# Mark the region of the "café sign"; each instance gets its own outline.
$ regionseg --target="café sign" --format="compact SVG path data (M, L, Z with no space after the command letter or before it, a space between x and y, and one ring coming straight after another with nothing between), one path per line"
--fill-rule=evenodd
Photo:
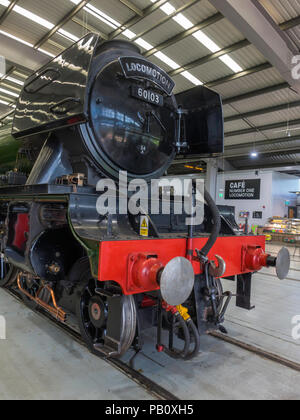
M226 181L225 186L225 200L260 200L261 184L261 179L247 179L245 180L230 180Z

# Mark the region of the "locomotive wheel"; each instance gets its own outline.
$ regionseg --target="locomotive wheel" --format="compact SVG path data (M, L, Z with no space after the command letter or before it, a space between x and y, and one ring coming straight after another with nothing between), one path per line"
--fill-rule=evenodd
M218 311L222 311L221 310L223 306L223 300L224 302L223 293L224 293L223 286L221 280L222 279L216 278L215 280L217 292L217 303Z
M18 270L6 260L4 254L0 254L0 287L2 288L6 287L10 285L16 280L16 275L17 277Z
M106 297L98 295L95 291L96 285L95 279L91 276L90 265L87 258L83 258L74 265L72 272L77 273L77 280L83 286L79 295L76 309L76 313L81 334L89 350L93 353L99 354L98 350L95 350L95 345L98 349L104 346L109 308L109 301ZM136 308L134 300L132 296L123 296L122 301L122 318L121 323L122 327L121 340L121 351L114 357L120 357L126 353L131 346L135 336L136 330Z

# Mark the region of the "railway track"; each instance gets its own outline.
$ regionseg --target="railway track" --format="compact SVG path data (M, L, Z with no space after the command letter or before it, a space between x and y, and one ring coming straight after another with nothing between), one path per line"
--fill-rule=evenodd
M209 335L225 342L231 344L247 351L255 354L262 358L264 358L294 370L300 372L300 363L295 362L275 354L262 349L256 346L251 345L218 332L210 332Z
M100 353L94 355L105 361L110 365L118 370L124 374L129 378L146 390L150 395L159 400L174 401L179 401L180 399L167 390L161 386L134 369L124 362L118 359L110 358L103 358ZM58 321L52 316L46 312L43 308L39 308L32 311L46 319L63 331L71 337L78 343L86 348L85 344L81 337L79 333L69 326ZM18 292L12 289L3 288L4 291L17 300L26 307L26 306Z
M300 280L300 276L299 274L299 278L289 277L288 277L284 280L294 281L299 282ZM261 274L261 275L265 276L272 277L274 278L274 274L263 272L259 274ZM292 270L295 271L300 271L300 270Z
M124 362L118 359L109 358L105 358L100 355L95 354L95 356L105 361L110 365L118 370L146 390L150 395L159 400L174 401L179 401L180 399L164 388L134 369ZM274 362L298 372L300 372L300 363L295 362L265 350L256 346L251 345L221 333L217 332L212 332L208 335L217 339L240 348L257 356ZM41 316L49 321L72 338L82 346L86 347L84 342L78 332L69 326L58 321L44 310L41 307L32 311ZM12 289L3 289L4 291L17 300L26 307L21 297L18 292Z

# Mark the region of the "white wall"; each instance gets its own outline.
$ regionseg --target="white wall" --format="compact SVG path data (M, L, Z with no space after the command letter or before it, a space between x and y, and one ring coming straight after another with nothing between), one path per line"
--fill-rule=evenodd
M285 201L290 201L290 206L296 206L296 198L295 194L290 194L291 191L298 191L300 186L300 182L299 178L286 174L279 173L277 172L273 172L272 196L273 198L273 216L278 216L282 217L284 216L288 216L288 207L285 205Z
M298 190L300 186L299 178L293 176L287 175L272 171L254 171L236 171L223 173L218 175L217 188L217 194L216 201L218 205L223 205L234 206L236 210L236 219L238 223L242 223L244 219L239 218L240 212L246 211L250 213L249 225L265 225L270 217L277 216L283 217L289 213L284 201L289 200L292 206L296 204L295 195L292 195L288 192ZM261 179L261 191L260 200L225 200L225 184L227 180L242 180L244 179ZM263 219L253 219L252 216L254 211L259 211L263 213ZM219 193L223 193L223 198L219 198Z
M244 220L239 217L240 212L246 211L250 213L249 225L260 224L258 225L263 225L267 222L268 218L272 217L272 171L267 172L253 171L234 171L221 174L218 177L216 201L218 205L226 205L235 207L235 211L236 221L243 224ZM243 180L245 179L261 179L261 189L260 200L225 200L225 184L227 180ZM261 211L263 214L263 219L255 220L252 217L254 211ZM218 197L221 191L223 194L223 198Z

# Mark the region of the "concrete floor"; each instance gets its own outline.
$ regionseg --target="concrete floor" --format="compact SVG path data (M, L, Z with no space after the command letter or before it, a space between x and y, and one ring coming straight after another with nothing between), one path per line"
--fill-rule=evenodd
M97 400L101 399L116 400L125 400L133 398L137 400L152 399L150 395L134 382L102 360L90 354L87 349L79 344L49 321L32 312L2 290L0 290L0 315L5 316L7 323L7 340L0 340L0 400L14 399L45 400L54 399L63 400L68 399Z
M4 292L0 290L0 314L7 318L7 340L0 340L0 399L108 399L112 400L143 399L151 399L150 395L125 376L91 354L54 325L33 313ZM137 359L136 366L144 374L182 399L236 399L256 400L261 399L300 399L300 373L270 361L211 337L202 337L201 352L195 360L188 362L177 361L169 358L164 354L159 354L154 350L155 331L149 331L144 351ZM254 311L248 312L235 307L233 303L230 307L225 325L229 331L229 335L300 363L300 341L294 341L291 336L292 325L291 320L293 316L300 314L300 281L290 280L281 282L270 275L259 273L254 277L253 288L253 304L257 305ZM234 290L234 283L225 281L224 288ZM295 270L300 269L300 258L292 263ZM294 271L299 278L299 271Z

